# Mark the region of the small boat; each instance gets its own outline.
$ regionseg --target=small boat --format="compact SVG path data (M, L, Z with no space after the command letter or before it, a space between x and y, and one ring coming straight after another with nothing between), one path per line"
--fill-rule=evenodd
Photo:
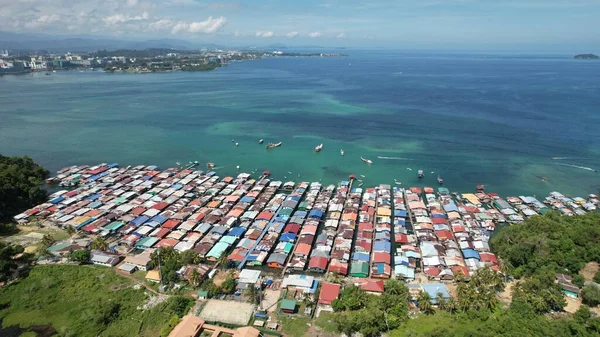
M236 167L236 168L239 172L240 167L238 164Z
M211 162L207 163L207 167L210 171L211 170L215 167L215 164Z
M264 139L260 139L259 142L259 144L263 144L264 143Z
M235 139L232 139L232 142L235 142Z
M319 152L323 149L323 145L322 143L320 144L319 145L315 147L314 152Z
M359 183L358 187L362 187L363 185L363 183Z
M340 151L341 156L344 156L344 151L342 148Z
M365 178L365 175L362 175L361 173L360 177Z
M361 156L361 160L366 163L370 165L371 163L372 165L372 161L368 159L366 159L362 157Z
M442 177L439 175L438 174L437 179L439 185L443 185L443 181L444 182Z
M267 150L272 149L278 147L282 145L282 142L277 142L279 143L270 143L266 145L266 148Z
M236 142L235 145L237 148L239 145L239 143Z
M412 169L408 167L407 166L407 170L412 171Z
M485 190L485 186L483 185L477 185L476 188L478 192L483 192Z
M396 186L397 185L401 185L402 183L398 181L395 181Z
M419 179L424 177L424 173L423 170L418 170L418 177Z
M52 177L47 179L46 180L46 184L51 185L57 182L57 178L56 177Z

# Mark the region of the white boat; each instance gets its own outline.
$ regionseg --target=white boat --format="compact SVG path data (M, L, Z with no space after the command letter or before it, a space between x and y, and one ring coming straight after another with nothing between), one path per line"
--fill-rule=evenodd
M320 144L319 145L315 147L314 152L319 152L323 149L323 145L322 143Z
M363 158L362 156L361 159L361 160L366 163L368 164L372 164L372 161L368 159Z
M344 156L344 151L342 148L340 151L341 156Z
M424 173L423 170L418 170L418 178L422 178L424 177Z
M264 140L265 139L260 139L259 142L259 144L263 144Z
M282 145L282 142L277 142L279 143L269 143L266 147L267 151L269 149L272 149L278 147Z

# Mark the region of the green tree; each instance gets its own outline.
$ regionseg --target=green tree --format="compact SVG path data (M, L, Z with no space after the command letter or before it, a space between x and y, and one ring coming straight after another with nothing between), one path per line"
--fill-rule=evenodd
M53 245L56 241L50 234L46 234L42 237L41 244L44 249L45 249Z
M200 274L196 268L193 268L190 274L190 278L189 278L191 286L197 286L200 284L200 280L201 280Z
M187 250L185 251L180 253L180 259L182 264L185 265L195 265L199 263L200 263L200 259L199 254L192 250Z
M90 256L90 251L86 249L81 249L83 250L78 250L71 252L69 258L73 261L82 264L89 262Z
M250 302L251 303L256 305L260 304L260 290L253 286L251 286L246 289L245 294Z
M236 285L235 281L232 277L228 277L222 284L221 287L221 291L225 294L233 294L235 291Z
M435 311L432 304L431 303L431 299L430 295L426 292L421 290L417 299L417 303L419 310L427 315L431 315L431 314L435 313Z
M600 284L600 271L596 272L596 273L593 279L594 282Z
M44 180L49 176L49 171L38 165L30 158L26 157L7 157L0 154L0 222L10 221L12 217L27 209L44 202L47 200L47 192L43 187Z
M581 288L585 285L585 280L582 275L576 274L578 275L573 276L572 281L572 283Z
M437 306L440 310L445 310L447 309L446 304L447 302L443 294L444 293L439 292L436 294L436 298Z
M554 276L549 269L545 272L541 272L531 277L524 281L517 282L513 289L513 300L521 300L529 304L536 313L546 313L553 310L558 311L562 310L566 304L564 297L559 287L554 281Z
M14 258L17 255L23 253L24 249L22 246L0 241L0 282L3 282L7 280L11 279L19 265L19 260ZM20 261L26 261L24 258Z
M104 238L99 236L97 236L92 242L91 246L93 250L107 251L109 248L108 244Z
M594 307L594 306L598 306L600 303L600 286L599 286L591 284L585 286L582 291L582 302L587 305Z
M172 296L167 301L167 309L175 314L179 317L183 317L189 310L193 304L194 300L190 297L178 296Z

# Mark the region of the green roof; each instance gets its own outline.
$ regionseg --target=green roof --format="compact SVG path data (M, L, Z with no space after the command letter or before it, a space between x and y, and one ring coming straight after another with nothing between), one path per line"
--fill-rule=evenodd
M127 198L123 197L121 197L117 199L114 202L114 203L119 204L123 203L127 201Z
M351 265L350 274L351 276L356 277L367 277L369 274L369 265L368 263L360 262L353 262Z
M152 247L155 243L159 241L159 239L155 237L146 237L141 239L136 243L136 247L139 248L143 248L141 249Z
M438 190L441 195L449 195L449 191L448 188L443 187L439 187Z
M197 294L199 298L202 297L208 297L208 291L204 290L198 290Z
M218 258L221 256L230 245L224 242L218 242L218 243L214 245L207 255L207 257L211 257Z
M296 300L288 299L283 299L281 302L280 306L281 310L295 311L296 305Z
M117 230L121 227L125 225L124 223L119 221L115 221L103 227L104 229L112 231L116 231Z
M298 207L299 210L306 210L309 205L309 203L305 201L304 201L300 203Z
M293 244L289 242L287 242L284 247L284 249L283 249L285 253L289 254L292 250L294 248L294 244Z
M279 211L278 215L282 216L283 215L288 215L288 216L292 214L293 210L294 209L288 208L284 208Z
M70 244L67 242L59 242L47 248L49 252L50 251L52 252L57 251L63 249L69 246Z
M228 243L226 244L232 245L237 239L236 237L232 236L225 236L221 238L219 242Z
M539 209L538 213L542 214L543 215L551 211L549 208L544 208L546 207Z

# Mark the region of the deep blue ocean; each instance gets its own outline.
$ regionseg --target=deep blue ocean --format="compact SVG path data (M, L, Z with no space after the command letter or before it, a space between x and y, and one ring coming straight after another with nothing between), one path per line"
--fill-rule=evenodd
M535 195L542 197L554 190L581 196L598 192L600 183L600 142L600 62L571 59L572 55L542 56L431 53L343 50L349 57L322 57L276 58L237 62L211 72L135 74L109 74L98 71L42 73L0 77L0 153L7 155L28 155L53 171L67 165L115 162L122 164L155 164L164 168L187 161L215 162L219 175L235 174L237 165L245 172L270 169L276 179L333 182L344 179L350 174L364 175L365 187L398 181L404 186L435 186L438 173L452 191L471 192L476 184L485 184L488 190L507 195ZM267 142L283 141L281 148L268 151L257 141L262 138ZM423 169L427 175L422 182L417 179L417 169ZM313 148L322 142L324 146L322 153L313 153ZM369 167L360 160L361 156L374 162Z

